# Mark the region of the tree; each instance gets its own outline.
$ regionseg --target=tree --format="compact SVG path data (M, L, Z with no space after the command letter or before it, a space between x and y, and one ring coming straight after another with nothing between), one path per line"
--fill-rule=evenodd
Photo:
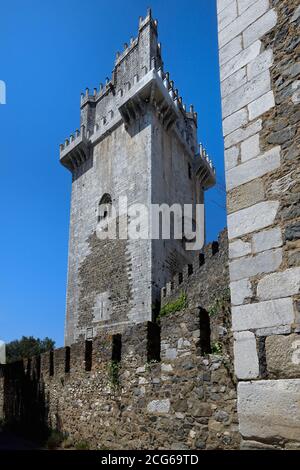
M42 353L53 349L55 345L55 341L47 337L43 339L35 338L32 336L28 337L24 336L19 340L10 341L12 342L6 344L6 348L7 362L9 363L28 358Z

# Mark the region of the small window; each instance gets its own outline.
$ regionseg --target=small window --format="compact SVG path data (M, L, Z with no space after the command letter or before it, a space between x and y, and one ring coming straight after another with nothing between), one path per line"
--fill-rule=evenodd
M205 263L205 257L203 253L200 253L199 256L199 267L203 266Z
M49 356L49 375L52 376L54 375L54 355L53 351L50 351Z
M192 275L193 273L193 266L194 265L190 264L188 266L188 276Z
M219 243L217 241L213 241L215 242L212 242L212 255L214 255L219 252Z
M93 346L93 342L89 340L86 340L85 343L85 370L87 371L91 371L92 367L92 358Z
M67 346L65 349L65 373L69 373L70 371L70 347Z
M201 355L211 354L211 341L210 336L211 338L210 318L208 313L205 309L201 308L200 309L200 347Z
M111 214L112 199L110 195L107 193L103 195L100 201L98 208L98 222L100 222L108 218Z
M192 169L190 164L188 164L188 175L189 179L192 179Z
M179 273L178 276L178 283L179 285L183 283L183 273Z
M122 336L119 334L115 334L117 335L113 335L112 342L112 361L115 362L120 362L121 360L122 341Z

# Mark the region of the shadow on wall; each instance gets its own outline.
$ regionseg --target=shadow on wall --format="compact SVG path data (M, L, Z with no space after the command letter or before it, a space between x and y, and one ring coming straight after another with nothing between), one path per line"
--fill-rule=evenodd
M43 382L40 379L40 356L7 365L2 366L0 373L3 379L3 395L4 399L3 408L6 427L38 442L44 442L48 436L50 432L47 425L49 408L48 410L49 397L45 397L45 390Z

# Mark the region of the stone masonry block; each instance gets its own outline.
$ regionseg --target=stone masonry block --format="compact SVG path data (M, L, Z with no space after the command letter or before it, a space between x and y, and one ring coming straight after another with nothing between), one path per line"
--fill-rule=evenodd
M222 98L224 98L231 93L247 82L247 78L246 67L243 67L243 68L237 71L222 82L221 83L221 92Z
M242 141L241 148L241 161L244 162L249 160L259 155L260 152L259 135L258 133L253 136L250 137L243 142Z
M251 253L251 245L249 242L245 242L241 240L236 241L229 244L229 257L230 259L234 258L238 258L247 255Z
M263 36L275 26L277 22L277 15L274 9L272 9L265 14L261 17L254 23L249 26L243 33L244 47L247 47L255 41Z
M277 335L267 337L265 343L267 367L269 375L274 378L300 378L300 334L292 334L287 336Z
M275 101L273 91L269 91L269 92L259 98L253 102L248 105L249 117L250 121L256 118L275 106Z
M237 4L236 0L232 0L230 4L218 14L218 30L220 31L230 24L237 16Z
M219 37L219 46L222 47L253 23L269 9L269 0L259 0L251 6L220 32Z
M293 441L300 441L300 408L298 405L300 393L300 379L292 379L288 380L266 380L251 382L241 382L238 386L238 400L239 428L242 435L245 438L279 441L277 440L287 439Z
M241 279L248 278L254 276L258 274L267 273L275 271L282 263L282 249L281 248L274 250L269 250L258 254L254 256L251 256L240 258L231 262L229 266L230 273L230 277L231 281L235 281Z
M225 136L229 134L235 130L243 126L248 123L248 115L247 108L244 108L229 116L223 120L223 135Z
M170 407L170 400L168 399L163 399L161 400L154 400L148 403L147 407L147 411L152 414L154 413L157 414L164 414L169 413Z
M273 228L275 229L265 230L257 233L253 235L252 240L252 247L253 253L256 253L282 246L282 240L281 229L278 227Z
M238 379L253 379L259 377L259 364L257 351L256 346L256 339L254 333L247 331L243 331L234 334L234 361L235 373Z
M273 299L295 295L300 293L300 267L294 267L281 272L271 274L265 277L259 281L257 288L257 297L261 300L266 300Z
M225 169L228 170L231 168L232 168L237 165L238 161L239 151L238 147L233 147L225 151Z
M232 309L232 325L233 331L241 331L275 327L289 325L294 322L295 317L294 312L293 303L291 298L283 298L285 299L280 299L239 306L234 306Z
M261 48L261 41L257 41L248 48L243 50L238 54L236 55L224 65L220 69L220 78L222 82L233 74L241 69L245 66L253 61L257 56L258 58Z
M240 15L252 5L255 3L256 3L257 0L237 0L238 2L238 11L239 15Z
M275 201L264 201L248 208L243 209L228 216L228 233L229 239L233 239L242 235L256 231L271 225L274 221L279 206L279 202Z
M231 0L217 0L217 12L219 16L220 14L232 1L233 0Z
M262 180L263 179L256 179L237 188L227 193L227 210L228 214L232 213L251 206L256 204L264 200L265 196L264 186Z
M247 75L250 80L256 76L260 74L271 67L273 63L273 53L272 49L268 49L264 51L258 56L258 57L247 65ZM253 45L257 43L255 41L255 43Z
M224 47L220 49L219 54L219 58L220 66L221 66L227 62L240 52L241 52L243 48L242 45L242 35L239 35L227 44Z
M270 74L269 71L265 71L248 82L240 87L229 96L225 97L222 102L223 119L230 115L257 99L266 93L271 90Z
M235 145L260 131L262 127L262 123L261 119L258 119L258 120L253 123L252 123L245 128L241 128L235 131L226 137L224 142L225 148L225 149L229 148L234 145Z
M252 159L233 168L226 173L226 181L227 189L230 190L238 186L248 182L254 179L264 175L274 170L280 166L280 147L276 146L262 155Z
M231 299L232 305L240 305L244 303L245 299L252 296L252 292L251 285L249 279L243 279L238 281L232 282L230 283L231 295Z

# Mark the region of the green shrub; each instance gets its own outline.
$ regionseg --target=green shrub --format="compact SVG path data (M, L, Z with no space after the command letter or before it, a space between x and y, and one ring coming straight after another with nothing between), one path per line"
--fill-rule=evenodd
M208 312L210 317L212 317L220 313L224 309L228 307L228 303L230 302L230 291L227 287L227 289L225 289L221 297L216 298L212 305L208 308Z
M80 441L75 444L75 449L78 450L89 450L89 443L86 441Z
M175 301L169 302L162 307L159 314L157 318L157 322L158 321L163 317L176 312L182 310L187 307L187 296L183 291L178 298Z
M60 446L65 439L66 439L66 435L57 430L52 430L46 442L46 446L49 450L53 450Z
M219 342L214 342L211 347L211 353L215 355L221 355L223 351L222 344Z
M109 380L112 386L114 387L118 387L119 385L119 374L120 364L118 361L114 361L114 360L110 362L108 366L108 372Z

